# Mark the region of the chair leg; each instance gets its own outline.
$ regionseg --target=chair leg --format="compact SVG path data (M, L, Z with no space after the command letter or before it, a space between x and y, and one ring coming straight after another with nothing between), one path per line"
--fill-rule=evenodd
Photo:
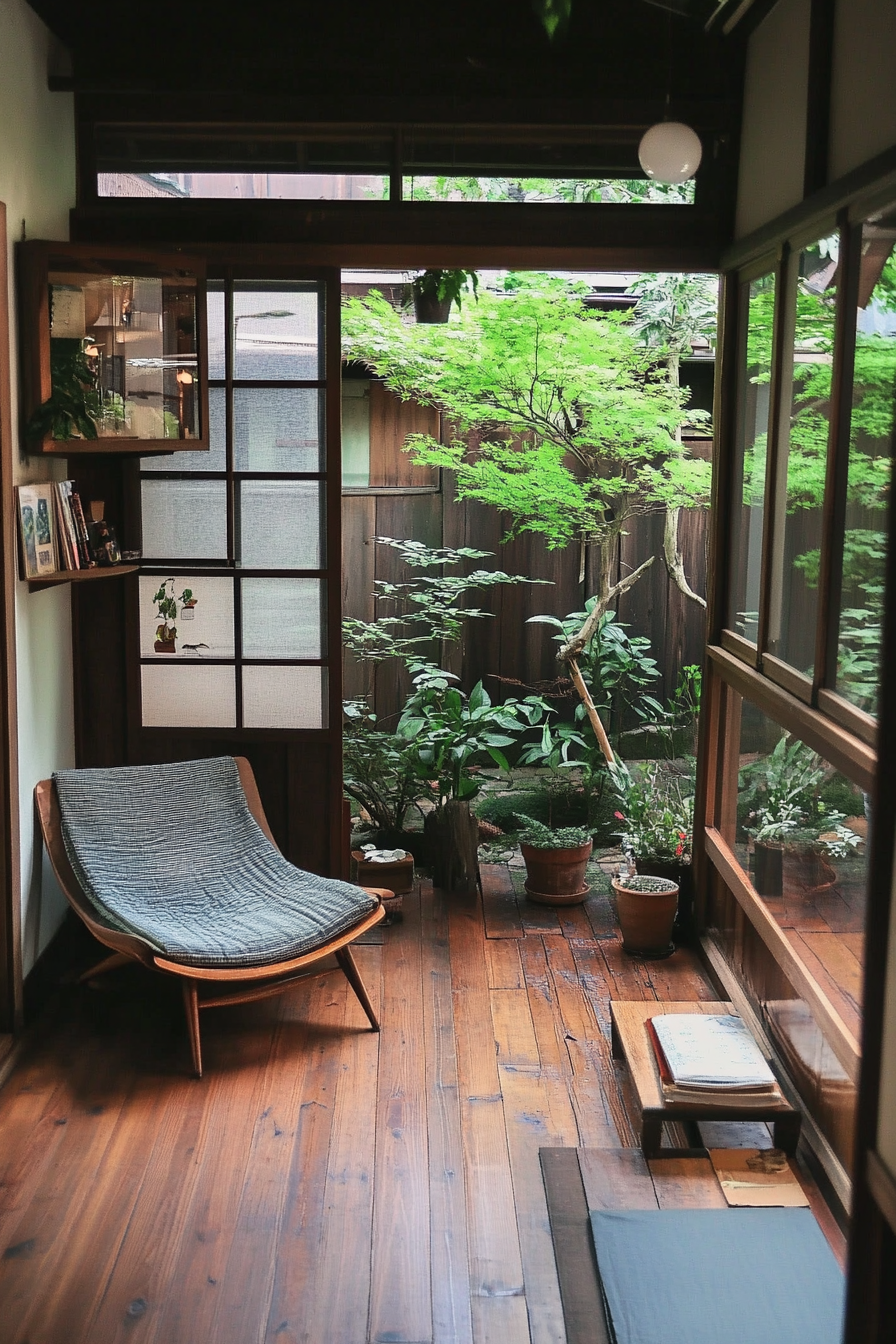
M134 958L124 953L118 952L109 956L86 971L79 977L78 982L80 984L90 980L99 975L133 962Z
M350 950L347 946L336 951L335 956L364 1010L374 1031L379 1032L380 1026L364 984Z
M195 1074L198 1078L202 1078L202 1066L199 1011L197 983L193 980L185 979L182 986L185 1012Z

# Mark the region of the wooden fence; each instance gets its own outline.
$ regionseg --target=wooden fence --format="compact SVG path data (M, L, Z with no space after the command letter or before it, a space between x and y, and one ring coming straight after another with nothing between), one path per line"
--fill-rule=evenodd
M375 488L343 495L343 615L368 620L375 616L374 581L405 582L412 574L395 550L374 543L375 536L417 540L431 546L472 547L496 553L478 565L542 580L547 584L502 586L483 593L474 603L494 613L491 617L466 623L462 646L451 651L448 664L467 692L481 679L494 699L510 693L525 694L516 681L529 688L557 678L556 646L549 626L527 624L528 617L538 614L564 615L581 609L593 589L592 556L586 557L586 583L579 584L579 547L550 552L541 538L528 533L502 545L510 519L477 502L455 500L453 475L444 472L441 485L427 491ZM670 582L662 558L663 516L659 514L634 519L620 547L620 573L628 572L653 553L656 562L619 603L618 619L628 624L629 633L648 636L663 676L655 691L662 698L673 692L681 666L702 662L704 643L704 611ZM345 698L367 696L381 721L395 722L407 693L408 681L394 661L380 666L359 663L345 654ZM681 515L680 538L688 579L696 592L705 592L706 511L689 511ZM398 414L371 419L371 465L400 451L405 418L417 416L411 402ZM386 427L391 442L384 448L376 425Z

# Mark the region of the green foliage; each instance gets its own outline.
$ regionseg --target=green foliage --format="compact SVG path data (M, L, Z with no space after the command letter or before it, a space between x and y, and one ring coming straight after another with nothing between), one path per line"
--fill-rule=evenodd
M343 643L360 661L379 662L396 656L406 661L420 659L420 646L438 640L453 643L459 641L465 620L490 618L494 614L479 607L467 607L462 605L469 594L484 591L497 585L545 582L503 572L478 569L467 575L427 572L487 557L494 553L470 548L430 548L419 542L377 536L375 543L395 549L410 569L425 571L406 583L393 583L383 580L376 581L374 594L378 611L385 606L389 611L372 621L349 619L343 623Z
M549 40L553 42L563 38L566 34L572 10L572 0L531 0L533 10L540 20Z
M689 761L686 774L658 762L650 762L640 769L632 770L618 758L608 769L620 806L615 815L622 827L618 834L622 849L639 860L658 859L684 863L690 860L693 829L695 783L694 763Z
M739 809L746 809L744 831L756 841L820 844L830 856L842 856L857 848L861 838L843 824L845 814L828 806L823 793L825 767L821 760L805 743L782 736L771 753L742 767L739 779Z
M422 179L414 177L405 191L406 199L425 201L497 201L523 203L552 202L575 204L606 203L694 203L694 183L672 184L659 183L647 178L631 179L525 178L431 175ZM388 198L389 186L387 181L383 189L384 198Z
M587 828L577 827L552 828L522 813L517 813L517 820L524 827L519 838L524 843L536 849L575 849L591 841L591 833Z
M440 408L450 418L456 437L445 445L425 435L411 436L406 446L416 462L454 470L459 495L489 504L511 516L510 535L527 530L543 535L549 548L561 548L575 541L609 545L624 531L627 519L673 501L689 507L708 503L710 464L685 457L676 436L687 417L684 407L687 393L672 384L623 316L591 313L581 302L587 286L542 275L511 277L506 293L483 292L478 305L447 326L408 326L379 294L346 301L343 314L345 356L366 363L400 397Z
M628 289L639 296L633 317L633 326L644 342L666 357L678 359L690 356L693 342L703 339L713 343L716 335L718 302L718 277L713 275L684 273L644 273Z
M408 752L408 758L418 779L434 787L439 804L450 798L469 800L480 790L481 782L473 771L478 764L491 762L506 773L511 769L503 749L515 744L523 732L538 724L551 707L537 695L495 706L479 681L468 698L451 683L455 678L430 664L419 663L410 665L414 689L405 706L398 723L396 736Z
M87 349L95 349L90 338L53 338L50 343L51 395L32 415L26 427L28 438L42 438L49 433L53 439L61 441L74 438L94 439L98 438L97 421L102 413L102 405L97 383L95 359L87 354Z
M650 653L651 645L648 637L629 635L625 624L616 620L615 612L607 611L600 617L596 629L578 659L579 668L612 742L618 743L628 712L644 702L646 689L660 679L660 669ZM554 640L562 646L578 634L598 601L593 596L586 601L585 610L571 613L562 619L549 615L539 615L529 618L527 623L548 625L557 630ZM585 708L580 704L576 710L576 720L582 725L586 718Z
M366 809L375 828L382 831L399 831L404 828L408 812L420 796L421 790L412 749L396 737L377 728L376 718L363 702L346 702L344 707L343 766L345 792Z

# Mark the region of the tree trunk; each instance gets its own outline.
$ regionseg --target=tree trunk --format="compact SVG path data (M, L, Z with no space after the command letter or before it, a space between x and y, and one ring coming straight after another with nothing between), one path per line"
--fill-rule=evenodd
M479 882L478 857L478 822L471 812L469 802L451 798L444 806L428 814L424 824L424 831L431 847L434 885L446 891L475 890Z

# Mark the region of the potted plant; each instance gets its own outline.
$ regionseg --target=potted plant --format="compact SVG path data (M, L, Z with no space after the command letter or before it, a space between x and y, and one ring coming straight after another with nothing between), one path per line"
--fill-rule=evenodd
M443 269L427 269L411 282L411 291L417 322L425 324L447 323L452 305L456 303L459 310L462 305L462 296L470 284L475 298L478 286L478 275L475 271Z
M416 775L425 784L434 806L425 819L424 832L430 844L434 884L447 890L475 888L478 882L478 823L469 806L481 786L478 763L490 763L509 773L510 767L502 748L513 745L525 730L538 724L550 707L538 695L494 705L479 681L468 697L450 683L457 678L428 663L411 663L410 668L414 689L395 728L399 749L407 748Z
M175 595L173 577L162 582L153 599L157 606L157 614L160 620L155 632L154 652L161 654L176 654L177 627L175 623L177 616L177 605L178 601L192 613L198 601L191 589L184 589L179 598Z
M611 879L611 884L616 897L617 913L623 937L623 949L626 953L650 959L666 958L675 950L672 935L679 896L679 885L671 878L642 874L629 870Z
M780 898L784 893L787 864L796 869L791 884L801 890L818 892L832 885L837 876L829 860L855 853L862 838L845 824L845 814L828 806L820 795L825 777L824 765L805 743L781 738L770 754L744 766L740 773L740 805L744 831L753 844L753 883L759 895Z
M520 837L522 855L526 865L527 879L525 887L528 898L540 904L567 905L581 903L591 891L585 880L585 873L592 850L593 841L588 828L551 828L523 814L517 814L517 820L525 825Z
M623 851L630 859L632 873L664 879L675 887L675 899L665 901L673 909L668 923L671 931L677 910L679 936L691 936L693 894L691 864L691 839L693 830L694 780L690 768L684 774L669 763L649 762L640 771L634 772L618 759L609 769L620 807L614 814L622 825L618 834ZM650 894L656 894L659 889L650 888ZM664 945L668 953L669 936Z

